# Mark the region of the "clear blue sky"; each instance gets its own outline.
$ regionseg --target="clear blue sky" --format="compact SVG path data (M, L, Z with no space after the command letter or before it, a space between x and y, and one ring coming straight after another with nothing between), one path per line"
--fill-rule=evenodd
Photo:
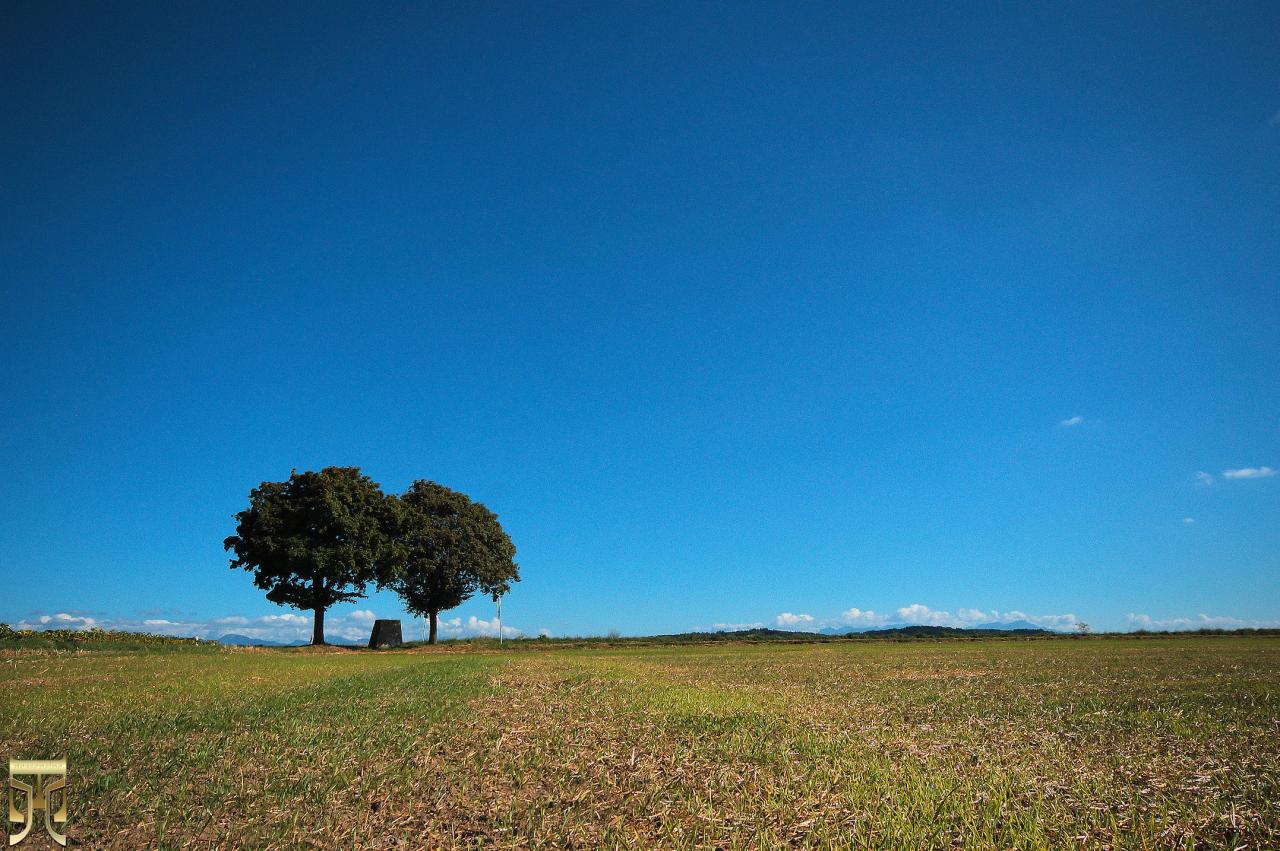
M0 619L32 622L61 613L112 625L152 620L188 624L280 614L220 548L252 486L298 469L357 464L390 491L427 477L464 491L497 511L517 544L524 578L504 605L507 622L529 633L660 632L726 623L801 623L897 619L896 609L1069 615L1109 629L1207 616L1256 623L1280 622L1280 475L1280 353L1280 4L1249 4L563 4L19 3L0 9L2 371L0 435ZM394 598L377 594L345 611L398 614ZM455 611L462 620L492 617L484 600Z

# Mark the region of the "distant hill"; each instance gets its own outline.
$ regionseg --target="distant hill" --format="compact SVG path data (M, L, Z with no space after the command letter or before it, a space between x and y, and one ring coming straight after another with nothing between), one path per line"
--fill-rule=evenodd
M1000 625L995 628L960 628L940 626L911 625L905 626L863 631L861 635L872 637L985 637L1028 635L1054 635L1053 631L1033 626L1029 628L1013 628L1006 625Z

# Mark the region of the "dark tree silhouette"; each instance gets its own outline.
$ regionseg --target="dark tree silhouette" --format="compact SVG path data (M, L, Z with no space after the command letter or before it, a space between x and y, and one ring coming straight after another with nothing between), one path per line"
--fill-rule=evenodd
M510 583L519 581L514 546L495 515L482 504L471 501L466 495L430 481L417 481L398 499L397 566L381 583L399 593L409 613L430 618L429 643L436 642L439 612L454 608L479 591L496 598L509 590Z
M292 473L286 482L263 482L250 493L250 506L236 515L237 533L224 539L224 548L235 552L230 567L253 571L255 585L267 591L268 601L314 612L312 644L324 644L324 612L332 605L364 596L364 586L395 563L394 525L395 507L372 480L355 467L327 467L318 472Z

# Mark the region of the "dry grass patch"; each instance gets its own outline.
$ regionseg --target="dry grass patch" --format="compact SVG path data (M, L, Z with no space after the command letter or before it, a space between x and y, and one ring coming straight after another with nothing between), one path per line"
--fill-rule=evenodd
M1277 810L1277 646L1257 643L1201 643L1188 659L1184 643L1146 643L1135 656L1127 644L1068 643L685 649L556 654L516 660L498 678L500 698L476 703L466 736L466 762L450 768L451 805L418 812L420 828L445 843L485 842L510 846L741 847L1062 847L1275 847L1280 838Z

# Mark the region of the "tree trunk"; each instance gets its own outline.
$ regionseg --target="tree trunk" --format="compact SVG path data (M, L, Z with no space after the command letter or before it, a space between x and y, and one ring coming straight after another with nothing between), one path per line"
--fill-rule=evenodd
M325 645L324 628L324 622L325 608L317 606L314 610L312 645Z
M438 613L432 610L429 614L429 633L428 644L435 644L437 637L437 621Z

